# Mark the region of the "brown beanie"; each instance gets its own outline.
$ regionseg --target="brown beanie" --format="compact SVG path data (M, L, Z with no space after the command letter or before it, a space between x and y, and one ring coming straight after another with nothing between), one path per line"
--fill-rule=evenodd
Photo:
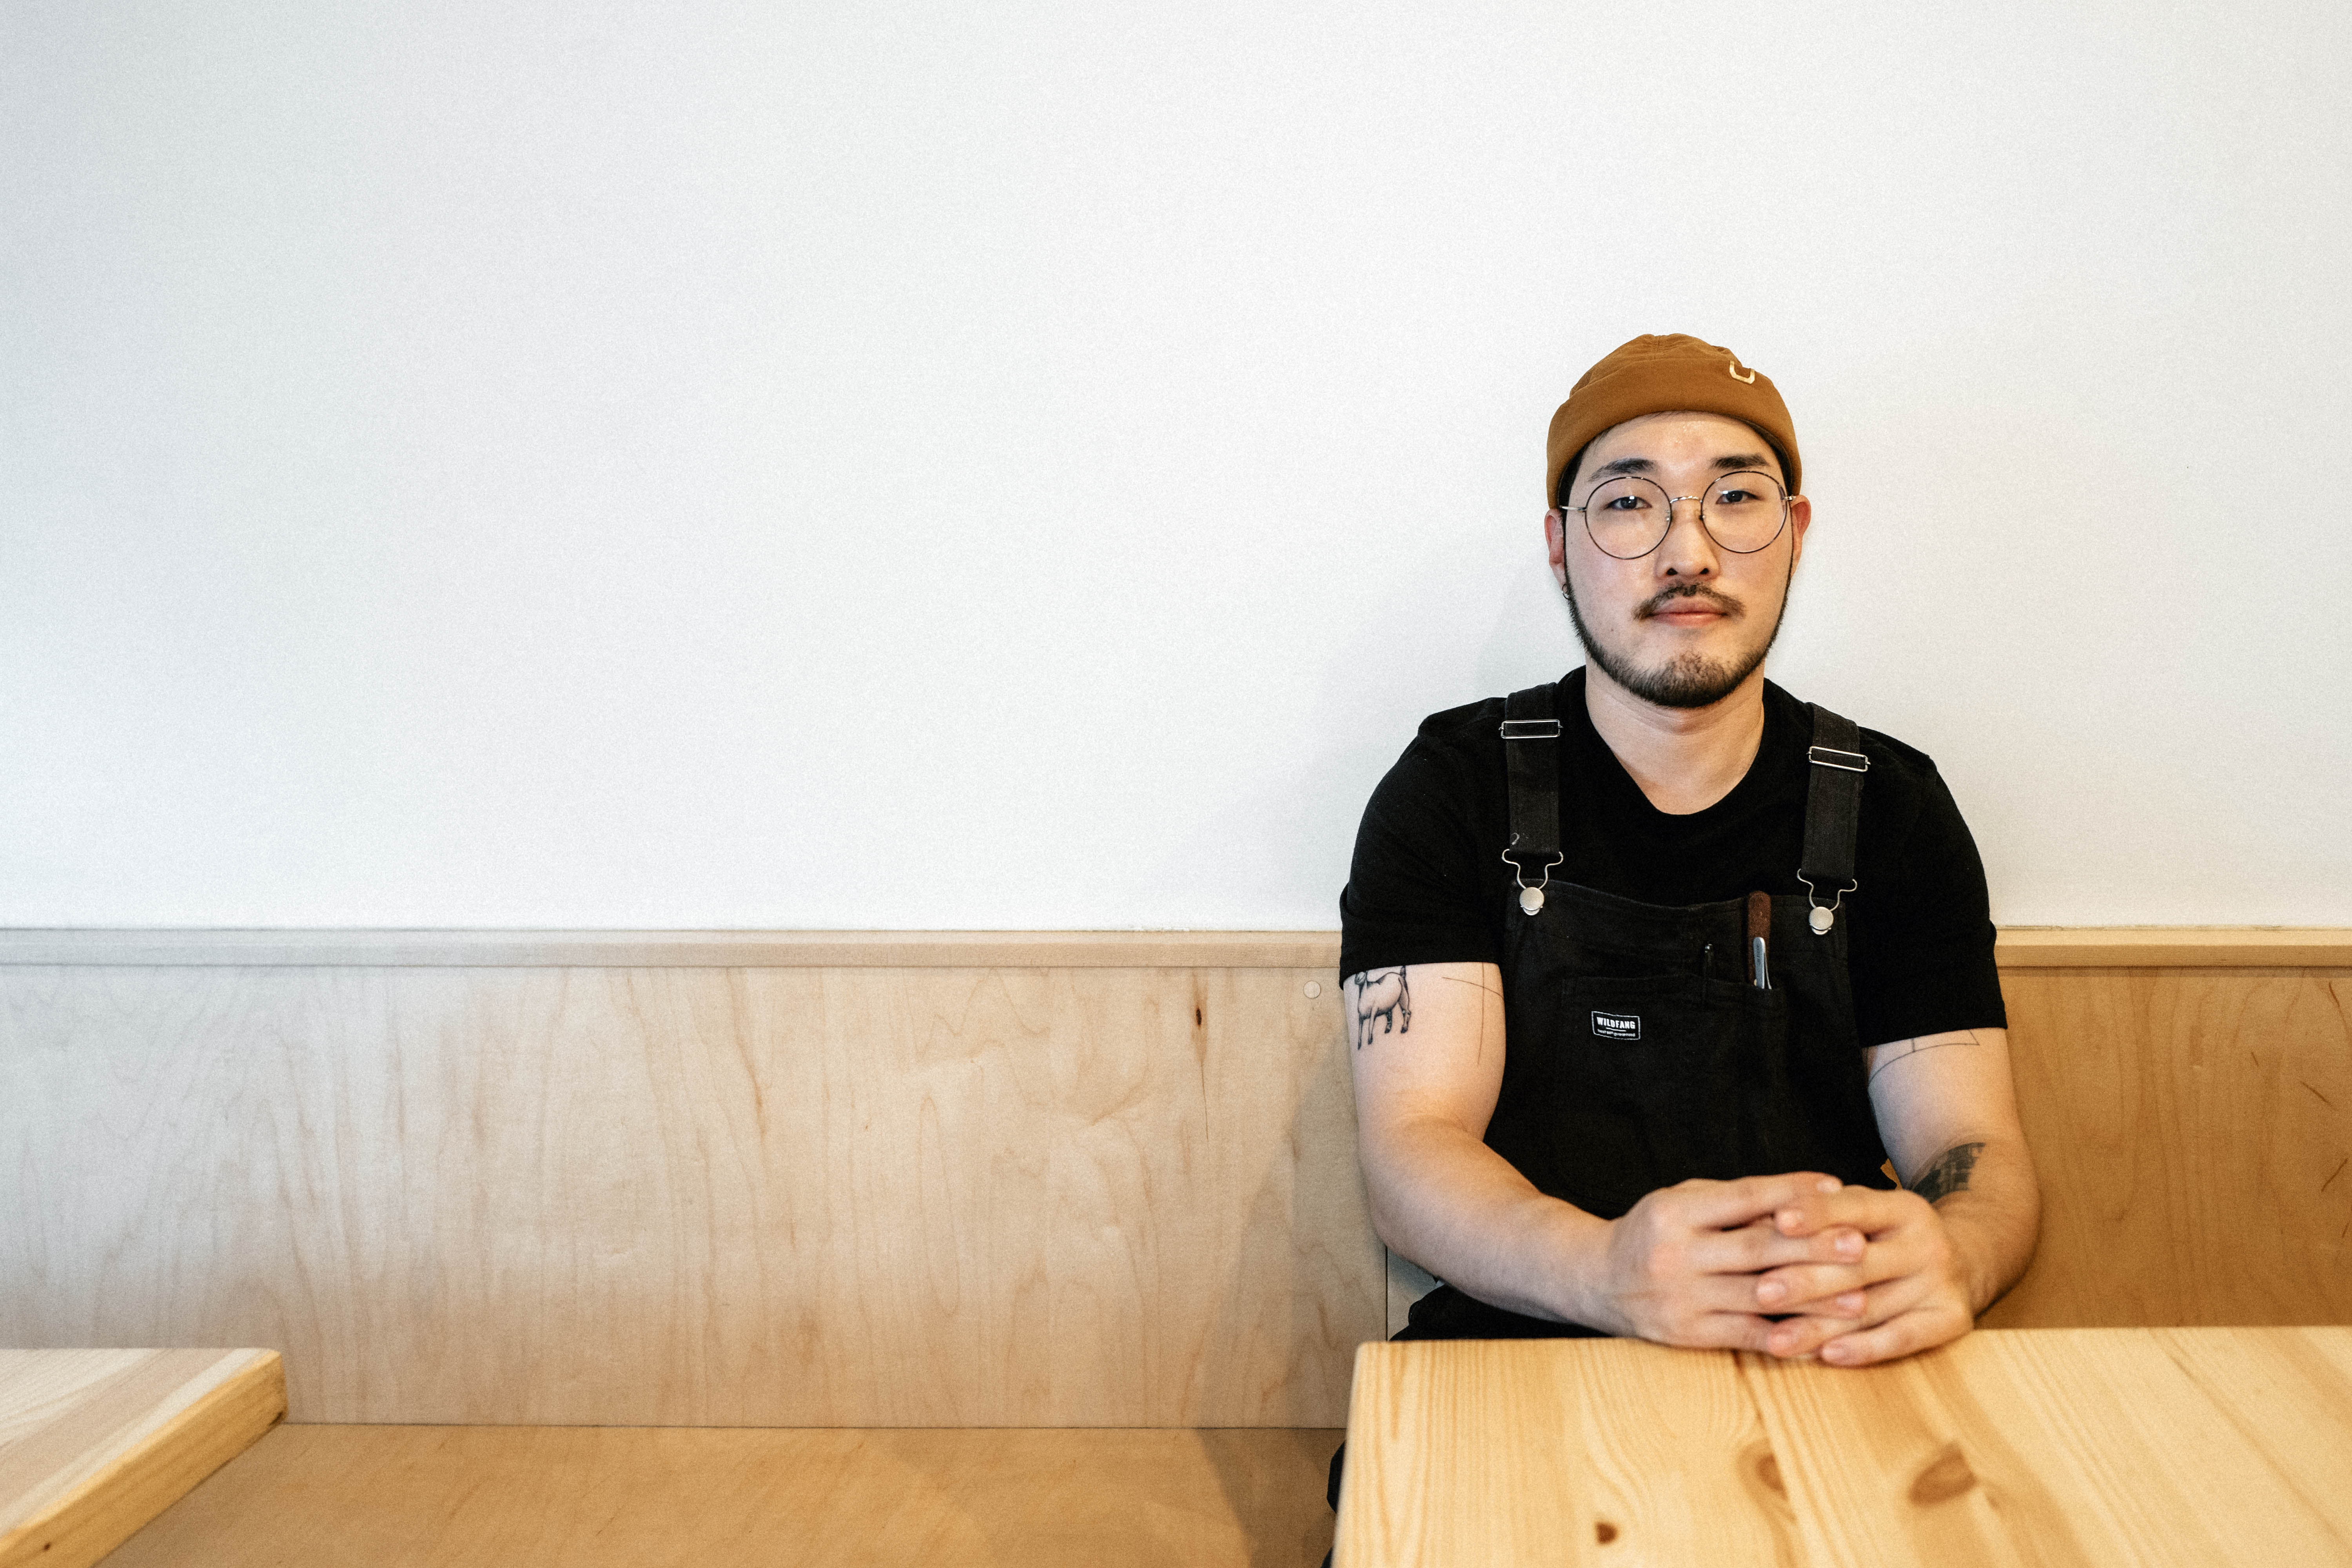
M1751 425L1775 445L1784 465L1789 493L1801 493L1801 465L1790 415L1770 379L1743 365L1730 351L1684 334L1640 336L1616 349L1586 372L1551 419L1548 442L1547 508L1555 503L1562 472L1584 447L1612 426L1646 415L1684 410L1724 416Z

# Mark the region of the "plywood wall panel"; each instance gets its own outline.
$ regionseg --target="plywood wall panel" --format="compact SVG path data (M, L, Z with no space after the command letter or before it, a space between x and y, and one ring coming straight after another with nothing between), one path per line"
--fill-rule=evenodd
M838 966L0 965L0 1344L239 1343L283 1349L296 1420L582 1424L1318 1426L1342 1420L1351 1347L1384 1331L1383 1273L1357 1176L1335 984L1322 967ZM2044 1178L2046 1234L2035 1268L1987 1321L2006 1326L2352 1321L2352 973L2337 968L2006 970L2023 1112Z
M15 969L0 973L7 1034L0 1042L0 1166L19 1173L21 1202L0 1224L0 1340L21 1344L245 1342L285 1348L294 1419L593 1424L1311 1426L1341 1420L1352 1344L1381 1332L1382 1277L1357 1184L1335 996L1320 970L838 970Z
M2105 1326L2352 1322L2352 970L2005 971L2021 1110L2042 1179L2045 1212L2040 1254L2027 1276L1985 1319L1992 1326Z

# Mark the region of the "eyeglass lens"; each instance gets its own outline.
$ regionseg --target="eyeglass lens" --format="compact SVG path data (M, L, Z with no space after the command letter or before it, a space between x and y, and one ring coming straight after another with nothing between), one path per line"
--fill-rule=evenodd
M1596 546L1613 557L1631 559L1648 554L1663 542L1671 525L1671 501L1665 489L1650 480L1634 476L1617 476L1597 486L1582 508L1586 527ZM1718 477L1711 482L1700 500L1702 526L1720 548L1737 554L1762 550L1778 537L1787 519L1786 495L1781 486L1768 475L1745 470Z

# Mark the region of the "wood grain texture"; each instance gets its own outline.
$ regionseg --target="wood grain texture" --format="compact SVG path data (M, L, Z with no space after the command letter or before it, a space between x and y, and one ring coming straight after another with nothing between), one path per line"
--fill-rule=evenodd
M2159 1330L2153 1335L2185 1377L2222 1414L2236 1439L2260 1453L2305 1509L2329 1521L2338 1539L2352 1542L2352 1330L2324 1328L2249 1335L2200 1329Z
M110 1558L114 1568L894 1568L911 1563L961 1568L1308 1568L1328 1546L1331 1528L1323 1479L1338 1431L748 1431L477 1427L281 1426Z
M0 1568L88 1568L264 1433L286 1408L282 1367L276 1352L256 1350L0 1350Z
M1908 1361L1857 1373L1745 1354L1739 1358L1794 1506L1807 1563L1857 1568L1891 1564L1946 1565L2310 1564L2352 1563L2352 1329L1981 1331Z
M1349 1354L1390 1327L1381 1256L1363 1215L1337 1005L1327 968L444 968L0 965L0 1163L17 1184L0 1214L0 1343L246 1342L286 1349L297 1419L772 1424L1307 1425L1342 1420ZM2009 970L2023 1115L2044 1177L2045 1239L2033 1270L1985 1320L1991 1326L2352 1321L2352 973L2329 969Z
M1797 1563L1798 1530L1756 1410L1732 1358L1628 1341L1368 1343L1359 1350L1334 1568L1451 1568L1465 1564Z
M296 1420L785 1426L1337 1426L1353 1344L1381 1332L1383 1280L1356 1172L1336 990L1319 970L18 969L0 970L0 1163L21 1185L0 1216L0 1341L33 1345L233 1341L283 1348Z
M2130 968L2352 967L2352 931L2337 928L2216 927L2135 927L2104 928L2006 927L1998 931L1996 959L2002 969L2126 967Z
M195 930L0 929L0 965L499 967L1197 967L1334 970L1340 940L1336 931L807 931ZM2193 927L2051 928L2011 927L2000 931L1996 953L2003 968L2352 966L2352 931L2336 928Z
M2004 976L2022 1120L2042 1180L2044 1209L2041 1247L2025 1278L1982 1321L1992 1327L2352 1322L2352 971L2009 971Z
M2340 1564L2352 1563L2352 1328L1983 1331L1917 1358L1858 1372L1727 1352L1675 1352L1628 1340L1367 1345L1360 1353L1337 1552L1339 1568L1497 1563L1799 1563L1824 1568L1967 1568L2007 1564L2092 1568L2137 1564Z

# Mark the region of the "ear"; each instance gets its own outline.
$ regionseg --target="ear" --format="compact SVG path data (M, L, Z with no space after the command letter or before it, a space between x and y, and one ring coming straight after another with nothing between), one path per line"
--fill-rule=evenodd
M1554 508L1545 514L1544 524L1549 561L1556 582L1564 591L1566 586L1565 557L1567 536L1564 513Z
M1793 536L1791 570L1801 558L1805 535L1811 521L1810 500L1801 495L1790 499L1790 515Z

